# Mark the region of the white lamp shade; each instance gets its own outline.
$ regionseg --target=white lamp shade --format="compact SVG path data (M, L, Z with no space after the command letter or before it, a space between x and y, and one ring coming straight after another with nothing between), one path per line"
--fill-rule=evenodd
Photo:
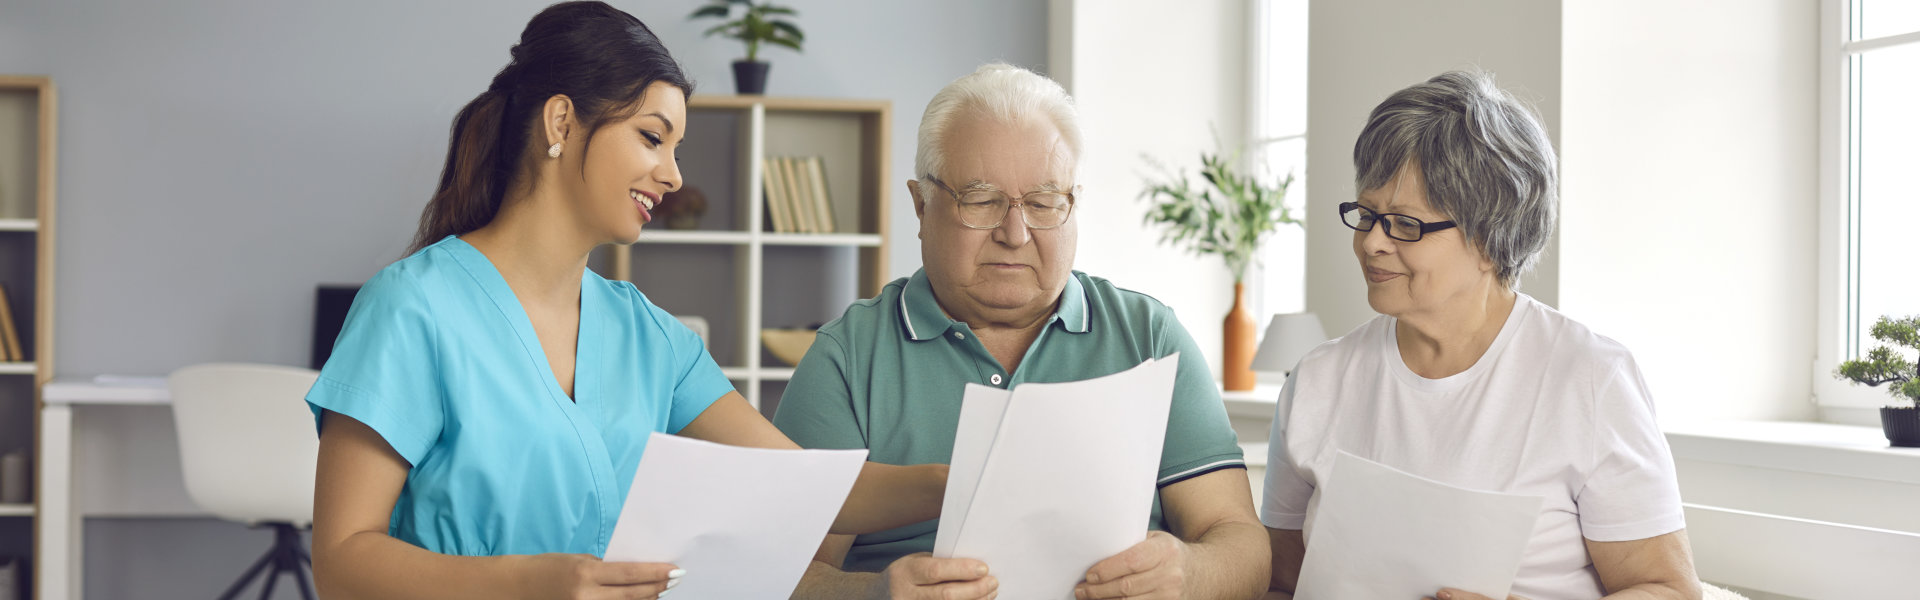
M1258 372L1289 372L1306 353L1328 339L1320 320L1314 313L1305 312L1275 315L1268 326L1251 365L1251 370Z

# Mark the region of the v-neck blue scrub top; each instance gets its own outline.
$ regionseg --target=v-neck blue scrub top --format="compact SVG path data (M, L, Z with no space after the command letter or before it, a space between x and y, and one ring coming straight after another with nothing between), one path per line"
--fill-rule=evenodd
M333 351L306 398L318 424L325 410L344 414L374 429L412 466L391 515L389 534L436 553L470 556L562 552L603 556L650 432L676 433L733 388L704 348L700 338L627 282L609 281L587 270L582 281L573 399L568 398L557 384L524 308L485 254L452 235L382 270L359 290Z

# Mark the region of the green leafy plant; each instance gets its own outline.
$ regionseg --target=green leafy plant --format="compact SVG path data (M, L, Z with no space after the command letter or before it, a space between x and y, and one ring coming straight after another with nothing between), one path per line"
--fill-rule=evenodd
M1284 202L1286 193L1294 179L1291 174L1270 185L1244 173L1238 166L1238 155L1224 156L1216 151L1200 153L1204 186L1196 186L1184 171L1175 172L1150 157L1145 159L1160 172L1161 179L1150 181L1139 197L1151 203L1143 222L1164 228L1160 243L1179 246L1198 256L1219 255L1239 283L1244 280L1249 267L1257 261L1259 248L1281 224L1301 224Z
M722 19L726 21L707 30L705 36L719 35L742 41L747 47L746 61L756 61L760 45L764 43L787 47L799 52L806 36L793 22L774 18L778 16L798 16L793 9L768 3L755 3L750 0L712 0L709 4L702 6L690 15L689 19L708 18ZM732 17L735 6L744 7L739 18Z
M1845 361L1836 368L1834 376L1869 386L1891 384L1888 389L1891 394L1914 404L1916 408L1920 408L1920 366L1903 358L1897 350L1882 344L1870 350L1864 359ZM1920 315L1897 319L1881 316L1869 331L1870 336L1881 342L1920 351Z

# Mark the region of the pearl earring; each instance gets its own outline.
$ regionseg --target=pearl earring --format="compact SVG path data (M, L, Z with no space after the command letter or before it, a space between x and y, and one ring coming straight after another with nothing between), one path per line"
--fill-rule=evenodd
M556 143L549 147L547 154L551 158L557 158L561 155L562 147L562 143Z

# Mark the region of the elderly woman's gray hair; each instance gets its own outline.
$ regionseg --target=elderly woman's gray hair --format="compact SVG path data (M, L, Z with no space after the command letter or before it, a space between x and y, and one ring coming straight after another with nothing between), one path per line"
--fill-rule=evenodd
M1491 75L1480 72L1451 71L1395 93L1375 108L1354 147L1357 190L1371 190L1385 185L1409 160L1420 166L1430 207L1454 221L1473 245L1495 265L1495 276L1508 287L1517 287L1519 277L1530 270L1554 231L1557 214L1557 159L1546 132L1534 112L1511 95L1495 86Z
M1077 163L1081 157L1083 139L1074 102L1062 87L1052 80L1026 69L1003 63L990 63L948 84L930 100L919 125L915 176L938 175L944 167L947 132L960 115L969 114L988 117L1006 124L1035 116L1046 118L1052 122Z

